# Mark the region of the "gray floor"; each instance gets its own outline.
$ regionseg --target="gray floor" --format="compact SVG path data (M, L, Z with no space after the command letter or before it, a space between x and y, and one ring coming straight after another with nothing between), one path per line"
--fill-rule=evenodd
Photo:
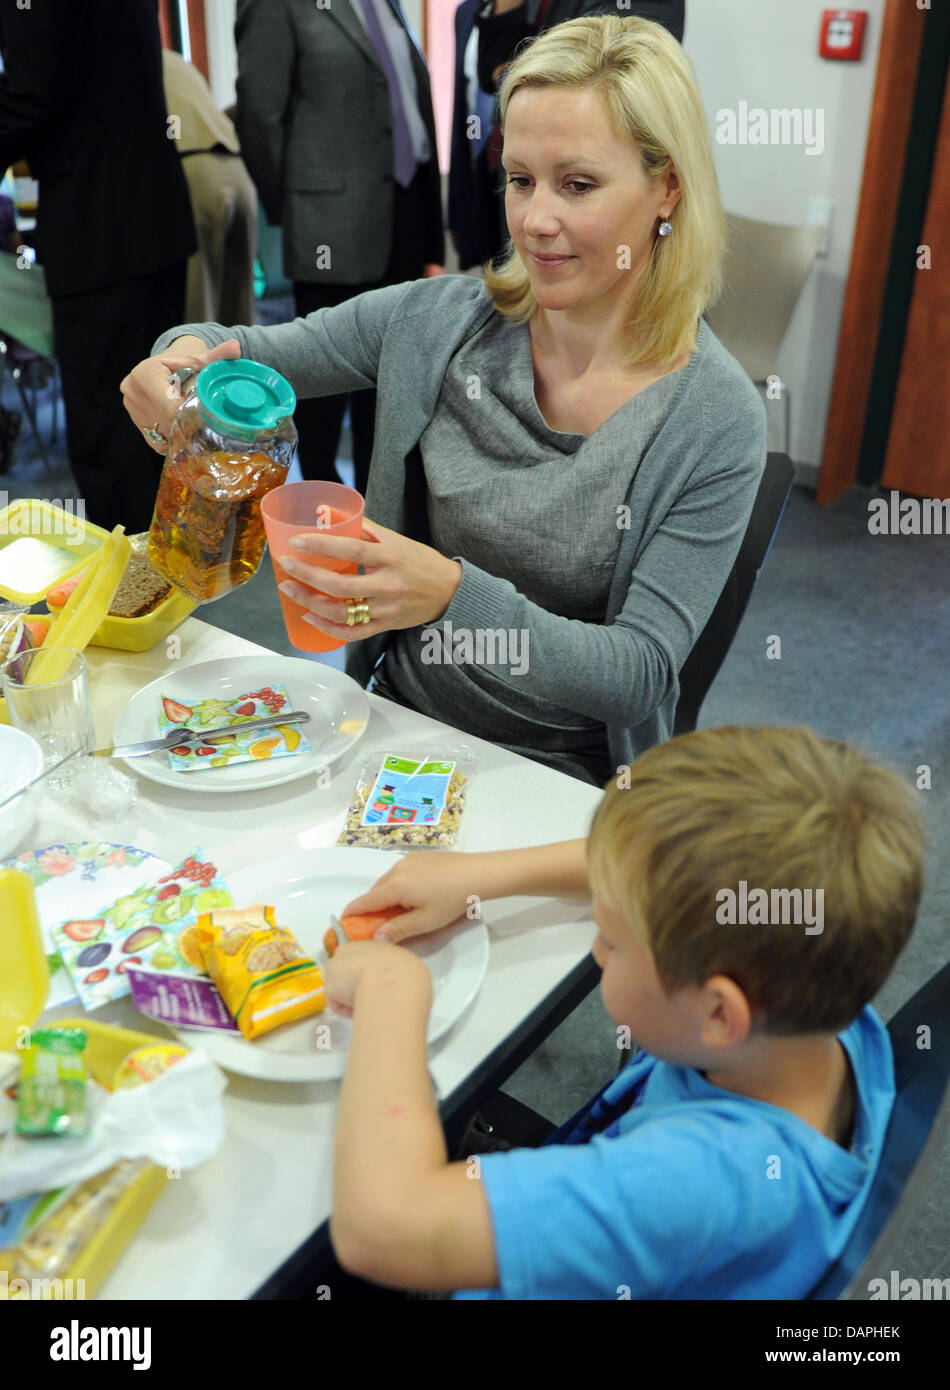
M931 766L933 790L923 792L931 842L925 892L915 934L876 1003L887 1019L950 957L950 866L942 851L950 831L950 792L946 775L950 750L950 596L950 564L946 537L870 537L866 528L869 492L856 488L829 507L817 507L810 492L796 486L779 533L728 658L704 706L700 726L767 723L807 724L822 734L852 740L912 780L921 763ZM614 1030L596 990L505 1085L507 1093L559 1124L614 1073L617 1063ZM950 1168L943 1160L922 1209L905 1234L893 1263L903 1277L930 1278L950 1275ZM298 655L287 643L273 581L263 568L258 576L232 595L209 606L205 615L219 626L286 653ZM60 415L60 438L50 449L52 469L40 462L31 438L24 439L10 472L0 480L9 500L24 496L60 498L74 495L64 449ZM781 636L781 660L766 659L767 638ZM1 398L10 409L21 406L8 377ZM41 429L49 435L50 409L41 403Z

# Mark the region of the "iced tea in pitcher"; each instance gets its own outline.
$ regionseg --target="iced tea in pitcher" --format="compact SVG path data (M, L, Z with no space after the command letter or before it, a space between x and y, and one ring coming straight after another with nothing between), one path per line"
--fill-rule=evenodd
M148 552L151 563L167 580L199 603L214 600L255 575L267 543L260 512L260 499L286 479L298 437L291 417L297 400L290 385L278 372L259 363L241 359L214 362L201 369L173 422L150 530Z

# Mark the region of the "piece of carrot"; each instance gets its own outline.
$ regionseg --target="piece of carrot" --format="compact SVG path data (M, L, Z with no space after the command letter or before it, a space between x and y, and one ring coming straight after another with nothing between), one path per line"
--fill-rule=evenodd
M52 608L62 608L86 572L81 570L79 573L49 589L46 595L46 602Z
M35 648L41 647L48 633L51 619L43 617L35 617L24 620L24 625L30 634L32 645Z
M347 941L371 940L381 925L409 909L399 906L372 913L343 915L339 920ZM340 943L336 931L331 927L324 935L324 946L330 956L334 954Z

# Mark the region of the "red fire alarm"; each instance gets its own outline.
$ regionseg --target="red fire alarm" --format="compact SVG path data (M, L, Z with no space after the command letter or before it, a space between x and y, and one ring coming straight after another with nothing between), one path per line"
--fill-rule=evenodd
M821 56L828 59L859 60L862 56L864 34L868 15L867 11L844 8L823 10L819 51Z

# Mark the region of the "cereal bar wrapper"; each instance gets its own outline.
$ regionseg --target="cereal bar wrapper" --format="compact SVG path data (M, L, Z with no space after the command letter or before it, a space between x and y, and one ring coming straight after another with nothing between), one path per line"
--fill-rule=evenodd
M210 767L220 768L233 763L255 762L310 752L310 745L298 725L278 725L245 733L241 725L293 709L286 686L276 684L243 694L230 701L211 698L181 702L164 695L160 700L158 716L160 734L164 735L177 728L197 732L231 726L234 736L216 738L214 744L177 749L167 754L169 765L174 771L193 772Z
M327 1003L320 968L306 954L291 932L277 924L274 907L257 905L248 908L212 911L198 917L197 931L206 969L246 1040L252 1040L282 1025L322 1011Z
M451 847L457 843L468 782L477 764L477 756L469 746L460 744L437 749L372 750L361 771L354 798L349 808L337 844L402 849Z

